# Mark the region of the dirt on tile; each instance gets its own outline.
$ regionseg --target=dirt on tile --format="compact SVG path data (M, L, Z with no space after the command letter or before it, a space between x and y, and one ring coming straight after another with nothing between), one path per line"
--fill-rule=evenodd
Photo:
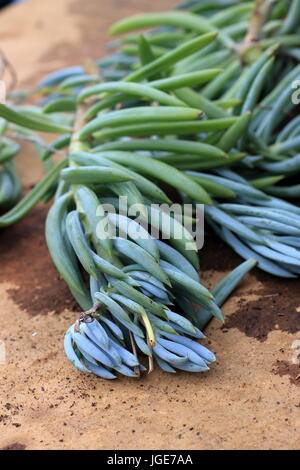
M260 299L250 300L246 298L240 298L237 303L237 310L227 319L223 328L236 328L250 337L256 338L259 341L266 341L269 333L274 330L278 330L293 334L299 332L300 328L300 280L279 280L267 275L263 275L256 273L256 279L263 279L262 287L254 290L248 293L258 295Z
M300 279L280 279L261 271L256 268L251 272L256 277L257 282L254 288L248 291L248 297L239 297L236 301L236 311L226 319L225 324L221 327L224 331L232 328L236 328L247 336L252 337L260 341L266 341L269 333L274 330L278 330L293 334L300 332ZM233 269L243 260L213 234L209 232L205 239L205 243L203 248L200 252L201 270L204 274L205 278L209 278L214 272L218 271L225 272ZM252 295L256 298L254 300L250 299Z
M7 294L21 309L26 311L30 315L48 314L50 311L58 314L66 308L73 310L79 310L66 285L62 280L55 267L49 255L45 241L44 230L46 216L49 208L49 204L36 208L25 218L11 227L5 229L0 231L0 245L5 248L1 254L1 259L0 282L10 282L14 287L8 289Z
M12 444L11 444L1 449L0 450L1 451L11 450L12 451L21 450L25 450L26 448L26 446L22 444L18 443L14 443Z
M298 364L290 364L284 361L277 361L275 365L274 366L273 372L281 377L287 375L289 378L291 384L298 386L300 386L300 363Z
M243 261L241 257L235 253L224 243L220 239L215 236L213 232L210 231L206 234L203 247L200 251L200 257L201 271L207 272L212 271L217 271L226 272L235 268L239 264Z

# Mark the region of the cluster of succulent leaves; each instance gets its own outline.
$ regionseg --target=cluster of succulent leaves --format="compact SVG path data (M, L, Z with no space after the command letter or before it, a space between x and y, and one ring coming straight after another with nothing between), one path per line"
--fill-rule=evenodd
M165 371L207 371L215 355L197 341L204 337L202 331L213 316L223 319L220 307L246 273L256 264L265 271L286 278L300 274L300 209L291 200L300 196L300 186L296 180L300 167L300 110L292 101L292 84L300 75L300 0L267 0L263 2L223 0L196 0L180 5L176 10L164 13L137 15L120 21L111 28L111 34L130 33L108 45L111 55L94 63L60 70L44 78L35 89L11 94L9 105L0 105L0 209L12 208L0 217L0 226L5 227L22 218L39 202L55 198L46 221L47 244L55 265L84 312L65 334L65 352L77 369L107 378L115 378L115 372L137 377L144 370L143 357L148 358L148 370L152 370L154 360ZM206 223L246 261L234 270L210 293L199 281L197 247L191 235L179 221L161 210L159 204L171 204L174 198L190 205L205 204ZM13 139L16 134L34 142L45 169L44 178L17 204L21 186L13 164L20 147ZM164 219L172 229L167 242L155 239L126 215L119 211L119 197L127 197L128 205L139 204L141 218L163 235ZM258 29L259 37L250 37L257 18L253 11L263 5L265 18ZM112 223L119 236L112 238L99 237L99 227ZM60 134L47 147L37 132ZM132 237L132 228L145 231L142 238ZM108 203L114 211L98 210ZM39 100L36 105L26 104L36 96ZM175 229L181 229L182 239L176 238ZM146 28L144 35L131 32ZM53 156L64 154L57 164ZM154 216L150 204L157 204Z

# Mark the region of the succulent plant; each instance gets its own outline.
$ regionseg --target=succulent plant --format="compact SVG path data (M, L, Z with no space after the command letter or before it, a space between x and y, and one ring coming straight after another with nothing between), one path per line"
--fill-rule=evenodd
M54 263L83 311L65 335L65 350L68 357L79 370L112 379L117 372L129 376L138 376L145 369L140 356L148 357L148 371L152 370L154 361L166 372L181 370L195 372L207 371L215 355L196 340L204 338L202 331L213 316L222 321L221 305L246 273L255 265L274 275L289 278L300 274L300 209L287 199L300 197L300 186L295 181L300 169L300 126L299 109L293 101L294 83L299 75L300 39L300 1L268 0L237 2L226 0L185 2L176 10L166 13L138 15L122 20L111 28L110 34L131 33L107 46L115 52L93 64L60 70L44 78L35 89L18 94L11 94L9 104L0 104L0 163L3 167L0 176L0 206L13 205L11 209L0 217L0 227L7 226L22 218L40 201L55 197L46 222L47 244ZM188 204L193 208L188 220L193 227L196 223L197 205L204 204L207 224L246 261L236 268L210 293L200 281L197 245L185 222L161 207L175 203L181 205ZM22 200L15 204L20 192L20 185L12 162L19 149L12 136L30 140L36 146L45 169L45 176ZM44 143L37 131L59 134L50 145ZM63 153L63 158L56 165L51 157L56 153ZM144 28L155 28L144 34L130 34ZM37 98L35 105L25 103L28 96ZM153 237L151 227L161 236ZM129 213L134 205L137 212Z

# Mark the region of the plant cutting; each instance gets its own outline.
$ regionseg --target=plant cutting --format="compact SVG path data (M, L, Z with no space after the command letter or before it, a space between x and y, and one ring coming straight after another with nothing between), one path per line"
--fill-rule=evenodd
M299 187L291 182L298 173L299 119L291 99L291 83L298 75L299 25L293 18L300 15L300 1L289 2L190 2L171 12L136 16L122 20L112 27L111 33L131 34L108 45L119 50L87 67L76 66L50 74L32 90L23 91L21 103L12 95L8 104L0 106L2 125L0 159L6 173L5 148L11 149L9 160L20 150L9 135L30 139L37 149L45 170L45 176L26 196L0 217L0 226L5 227L21 219L40 201L54 199L45 224L48 248L55 265L83 311L66 333L64 345L67 356L77 369L109 379L115 378L117 373L136 378L146 369L151 372L155 363L167 372L185 371L198 372L207 371L215 355L196 340L204 338L203 330L212 317L224 320L220 307L246 273L257 264L261 269L281 277L294 277L300 273L299 260L300 208L285 199L298 196ZM192 226L196 224L197 204L204 204L207 224L246 261L230 273L211 293L200 281L197 246L183 220L161 210L161 204L190 204L193 210L188 218ZM45 144L38 132L54 133L55 137L51 144ZM20 193L11 192L8 200L12 206ZM138 206L138 223L130 211L131 206ZM143 34L132 35L133 30L156 28ZM58 164L51 159L55 153L63 153ZM27 105L26 99L37 96L36 104ZM156 228L159 237L153 237L150 228ZM0 180L1 195L7 186ZM166 221L171 229L166 237ZM120 199L127 201L121 209Z

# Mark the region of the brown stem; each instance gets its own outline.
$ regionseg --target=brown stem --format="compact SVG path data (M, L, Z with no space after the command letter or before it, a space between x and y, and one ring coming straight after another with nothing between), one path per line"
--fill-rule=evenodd
M150 374L154 369L154 363L153 358L154 357L150 356L148 358L148 374Z
M138 357L136 348L132 332L130 330L129 333L131 343L132 351L137 360L139 360ZM135 366L134 369L134 373L135 371L136 375L140 377L140 370L139 366Z
M81 312L78 318L75 323L75 328L74 328L76 332L80 332L80 323L86 323L91 322L94 318L95 314L97 311L101 306L102 305L98 302L95 302L92 307L88 310L84 312Z
M262 29L267 19L270 7L270 3L269 0L256 0L255 3L254 8L250 22L248 31L247 35L245 39L245 43L249 45L258 43L261 38Z

